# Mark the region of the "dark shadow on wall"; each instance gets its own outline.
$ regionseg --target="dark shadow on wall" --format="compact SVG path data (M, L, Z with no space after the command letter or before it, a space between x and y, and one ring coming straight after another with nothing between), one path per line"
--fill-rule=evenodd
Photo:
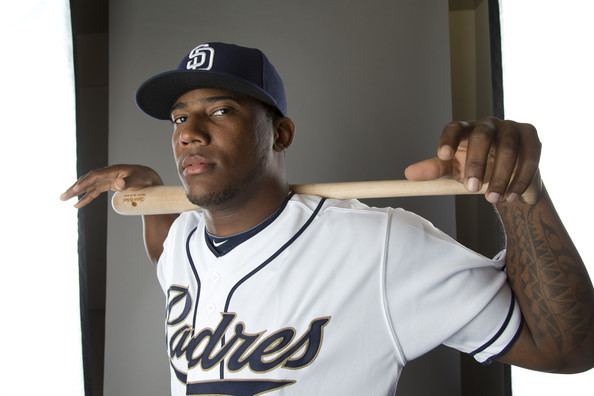
M70 0L71 12L76 88L77 172L80 177L90 170L106 166L108 157L108 0ZM86 396L98 396L103 394L105 315L105 287L107 216L107 196L103 195L90 205L78 211L80 293L81 307L81 321L85 391Z

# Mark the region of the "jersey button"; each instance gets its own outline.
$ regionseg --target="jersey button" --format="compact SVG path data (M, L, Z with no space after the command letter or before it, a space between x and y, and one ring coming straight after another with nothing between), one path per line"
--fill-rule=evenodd
M215 311L216 309L216 308L215 304L211 303L210 302L207 306L207 311L211 313Z
M221 277L221 276L218 272L214 272L212 275L212 279L215 283L216 282L220 281Z

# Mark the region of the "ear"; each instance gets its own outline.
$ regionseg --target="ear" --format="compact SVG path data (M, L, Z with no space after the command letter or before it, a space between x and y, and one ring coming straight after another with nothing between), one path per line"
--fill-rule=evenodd
M295 126L293 122L290 118L284 117L280 117L274 120L275 135L273 147L274 151L281 152L287 149L292 143L295 131Z

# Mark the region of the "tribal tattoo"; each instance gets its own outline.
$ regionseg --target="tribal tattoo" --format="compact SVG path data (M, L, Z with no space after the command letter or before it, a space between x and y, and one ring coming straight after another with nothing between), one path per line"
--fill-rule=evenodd
M520 203L500 204L497 207L505 227L507 236L507 274L513 290L522 308L522 312L536 344L549 344L562 353L576 350L581 347L588 336L594 320L594 314L592 310L594 295L591 283L587 282L588 276L577 251L554 209L546 192L544 190L539 202L532 206Z

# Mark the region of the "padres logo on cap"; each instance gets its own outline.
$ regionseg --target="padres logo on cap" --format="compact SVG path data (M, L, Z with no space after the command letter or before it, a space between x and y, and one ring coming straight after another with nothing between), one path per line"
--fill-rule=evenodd
M186 66L187 70L209 70L212 68L214 57L214 49L209 46L209 44L201 44L196 47L189 53L188 57L189 59Z

